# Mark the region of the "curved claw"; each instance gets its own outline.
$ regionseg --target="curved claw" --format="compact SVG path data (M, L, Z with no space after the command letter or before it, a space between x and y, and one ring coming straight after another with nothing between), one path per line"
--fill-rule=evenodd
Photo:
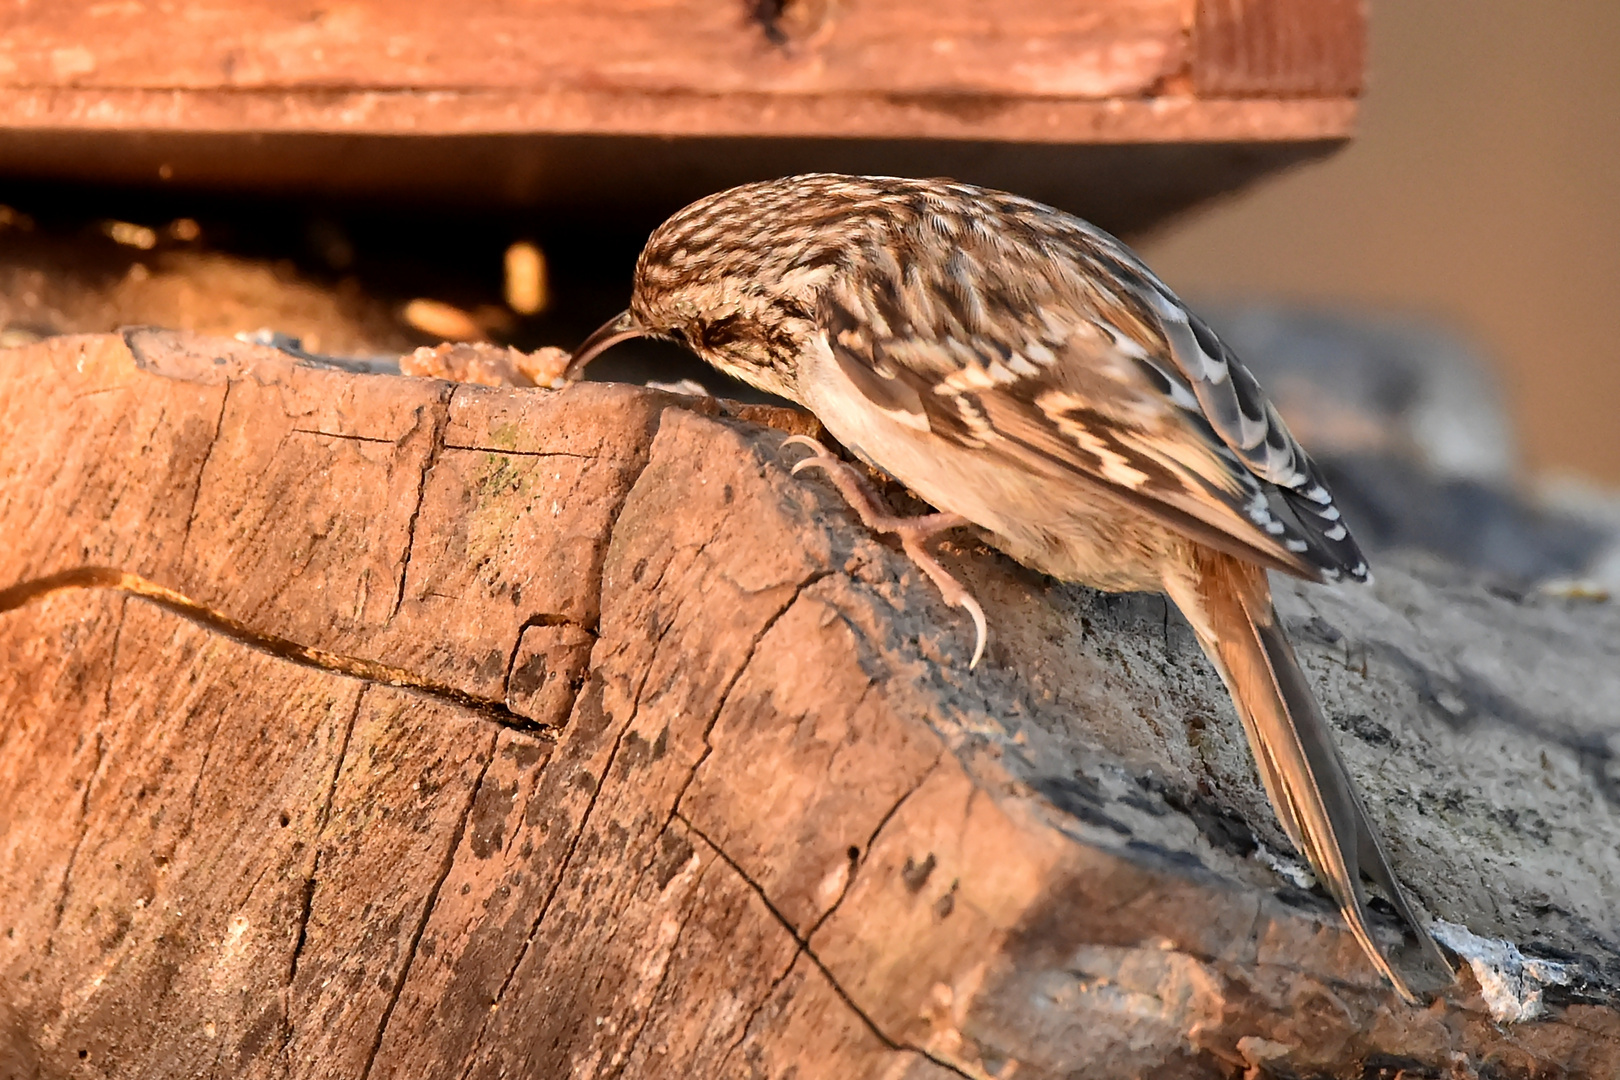
M987 621L981 606L972 595L964 594L957 603L969 612L976 628L976 643L969 667L971 671L982 658L987 642Z
M830 453L824 445L809 436L801 435L791 435L783 440L779 447L785 448L791 445L801 446L810 450L818 456L831 457Z
M852 467L835 456L820 442L806 435L792 435L782 440L781 447L800 446L812 451L812 455L793 464L790 471L795 476L808 468L820 468L825 472L866 526L878 532L893 533L901 538L903 548L916 566L927 574L948 602L965 609L971 615L976 631L975 644L969 667L974 668L983 657L988 637L987 619L981 606L922 546L924 540L941 531L969 523L957 514L941 513L906 519L894 517L882 507Z
M790 468L790 474L796 476L807 467L819 467L825 470L837 461L823 444L808 436L802 435L792 435L782 441L781 448L785 448L791 445L804 447L812 451L813 456L799 460Z

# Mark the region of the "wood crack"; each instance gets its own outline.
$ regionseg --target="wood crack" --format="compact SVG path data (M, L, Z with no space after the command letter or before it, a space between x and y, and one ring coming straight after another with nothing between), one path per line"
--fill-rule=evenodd
M499 1007L529 952L561 888L568 869L576 855L606 778L610 773L634 716L648 673L644 667L636 689L630 717L619 730L610 749L601 775L597 777L577 827L561 860L554 880L539 908L524 941L494 996L491 1012ZM611 514L604 550L610 550L622 510L644 474L650 458L650 450L640 455L635 466L635 474L626 486L625 494ZM488 1022L487 1017L472 1042L465 1067L461 1075L464 1080L476 1066ZM599 564L595 569L596 609L601 610L602 572ZM507 665L507 682L523 638L521 629ZM591 633L599 637L599 627L585 627ZM667 625L660 634L668 630Z
M616 1080L623 1075L626 1064L634 1056L636 1049L652 1020L660 999L667 985L670 973L674 968L681 940L691 922L690 917L683 919L674 939L670 943L668 955L659 973L659 979L648 999L648 1005L634 1034L613 1057L609 1062L603 1080ZM702 883L713 863L700 870L692 886L694 894L700 894Z
M290 429L290 434L305 434L327 439L386 445L392 446L397 445L397 440L383 437L325 431L318 429L310 429L294 427Z
M73 870L79 853L87 837L92 789L104 763L106 750L105 738L98 727L95 738L96 746L95 762L85 782L85 788L80 801L80 828L65 864L51 931L47 939L45 952L49 955L53 950L55 935L60 928L67 904ZM113 689L117 674L117 660L125 618L126 600L119 604L109 654L108 677L103 699L103 724L110 720ZM9 610L0 600L0 613Z
M501 726L531 734L551 735L553 728L513 712L503 701L484 698L403 669L364 658L339 654L252 629L236 619L205 606L180 593L141 576L111 567L90 566L71 569L17 584L0 591L0 614L58 591L75 588L116 590L152 603L195 624L252 649L306 667L389 686L468 709Z
M751 641L742 662L720 693L716 707L705 723L702 734L704 748L688 772L671 804L671 812L664 824L664 832L678 815L681 803L699 771L713 751L711 739L712 731L725 707L734 688L749 669L759 646L763 639L777 623L794 605L805 590L830 576L834 571L822 570L813 572L796 585L793 592L779 609L770 615Z
M419 408L417 422L399 442L404 442L420 428L422 411L431 411L432 421L427 452L419 475L415 500L407 522L407 535L401 560L397 590L394 604L389 617L390 621L397 616L403 604L418 522L425 497L428 480L443 449L443 435L449 419L450 394L443 394L432 404Z
M196 820L196 811L202 783L208 774L209 762L220 731L226 720L224 710L220 710L216 715L204 747L202 758L200 762L188 796L186 821L181 836L188 837L192 834Z
M566 458L582 460L596 460L595 455L561 451L541 451L519 450L506 448L474 445L450 444L443 444L442 450L478 452L496 455L535 458Z
M518 971L529 952L562 885L568 869L575 857L607 776L610 772L629 727L627 722L621 729L610 751L601 777L597 778L577 828L561 861L554 881L538 911L524 942L495 995L490 1010L491 1014L499 1008ZM472 1044L466 1066L461 1075L462 1080L471 1074L477 1063L478 1050L482 1043L488 1022L486 1018Z
M597 802L639 708L640 699L650 667L642 669L629 715L617 734L606 758L602 773L594 778L595 782L577 827L559 865L555 879L538 911L524 942L495 995L491 1012L499 1007L533 945L567 874L588 827ZM475 1040L462 1080L469 1075L476 1064L477 1048L481 1045L487 1025L486 1021ZM659 641L672 626L672 622L660 630Z
M799 945L783 970L779 973L741 1026L738 1036L722 1057L721 1062L729 1060L746 1039L749 1030L757 1017L795 967L799 959L808 950L808 943L825 923L838 909L852 888L861 864L869 854L878 837L900 808L923 784L933 773L943 755L943 750L883 816L869 836L860 860L855 862L838 896L816 920L799 941Z
M320 863L321 845L345 762L352 734L367 693L368 687L361 687L346 722L324 801L318 817L312 844L312 855L309 872L302 891L302 902L294 948L290 961L287 982L289 989L296 976L303 949L306 943L308 924L311 916Z
M832 571L817 571L796 585L793 592L779 609L770 615L758 632L753 636L743 661L721 692L713 713L707 718L702 734L704 749L689 770L671 804L671 811L649 849L649 856L637 870L636 882L630 891L635 892L648 871L657 860L658 840L668 833L677 820L691 828L690 823L680 814L679 807L698 772L713 750L710 736L734 688L749 669L759 645L772 628L793 606L806 589L830 575ZM649 1020L645 1019L625 1051L631 1054ZM654 1000L662 989L667 973L666 968L653 995ZM634 713L624 729L629 730L634 719ZM708 840L694 829L694 834ZM776 982L787 975L785 970ZM790 959L788 970L793 966Z
M180 546L180 556L184 558L195 523L207 467L222 436L225 416L233 382L228 379L223 386L213 434L202 459L197 468L196 478L192 488L191 498Z
M486 775L496 756L499 735L491 735L486 757L475 781L470 787L470 793L448 845L440 870L425 900L421 914L408 945L406 956L396 979L378 1026L374 1040L361 1075L361 1080L368 1080L386 1034L390 1020L396 1009L439 895L454 866L455 859Z
M724 861L758 897L772 916L798 945L801 954L818 968L832 989L875 1038L891 1050L917 1053L965 1080L977 1080L956 1064L921 1047L894 1038L884 1031L844 988L824 962L817 956L807 940L796 932L791 922L771 901L763 888L749 876L737 862L721 847L683 816L677 813L676 818L714 850L720 860Z
M540 613L528 616L516 630L505 666L501 684L502 700L510 700L512 679L522 647L524 637L528 630L538 627L575 627L590 635L594 642L599 636L596 628L584 625L563 615L550 613ZM569 700L568 707L562 711L564 716L571 714L574 701L577 697L577 688Z
M782 984L792 972L804 954L803 944L798 944L781 972L776 975L747 1017L739 1027L737 1036L719 1059L722 1068L728 1063L747 1039L750 1031L759 1016L774 997Z
M80 826L72 849L65 864L60 888L55 908L53 925L46 943L47 956L53 951L55 935L61 926L68 900L73 872L77 858L88 835L91 794L97 777L105 760L106 751L105 738L99 729L95 737L95 760L90 773L86 778L85 787L80 803ZM110 704L112 679L116 670L116 653L118 634L116 630L113 645L114 662L109 667L109 684L106 699ZM123 618L120 610L118 631L121 631Z
M934 772L943 756L943 750L918 777L916 781L902 794L883 816L871 833L865 845L860 858L854 865L838 896L817 919L805 935L806 942L813 939L815 934L837 910L853 886L861 866L866 862L878 837L900 809Z

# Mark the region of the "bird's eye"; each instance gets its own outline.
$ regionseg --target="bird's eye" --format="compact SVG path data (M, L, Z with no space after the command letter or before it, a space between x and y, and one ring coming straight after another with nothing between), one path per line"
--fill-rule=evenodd
M725 316L707 323L694 325L693 342L710 349L720 348L738 339L743 331L742 321L737 316Z

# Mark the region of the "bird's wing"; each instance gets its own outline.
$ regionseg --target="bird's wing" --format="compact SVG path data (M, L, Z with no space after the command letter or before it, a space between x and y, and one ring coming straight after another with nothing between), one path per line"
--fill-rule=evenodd
M1108 492L1209 545L1302 577L1324 580L1368 577L1367 565L1311 459L1290 433L1251 374L1210 331L1116 240L1090 232L1080 238L961 237L944 261L901 263L887 245L872 245L863 255L869 264L837 277L821 295L818 317L835 359L854 385L881 407L907 412L937 435L983 451L1002 454L1063 484Z

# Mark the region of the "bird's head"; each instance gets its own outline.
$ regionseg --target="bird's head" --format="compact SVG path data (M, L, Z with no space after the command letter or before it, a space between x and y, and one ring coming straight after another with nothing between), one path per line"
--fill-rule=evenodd
M841 200L828 198L823 177L802 177L730 189L698 201L674 215L651 234L637 262L630 307L590 336L575 352L566 377L575 381L594 358L614 344L635 337L659 338L682 345L719 370L764 391L798 401L795 373L799 354L816 335L815 312L821 294L848 259L855 237Z

